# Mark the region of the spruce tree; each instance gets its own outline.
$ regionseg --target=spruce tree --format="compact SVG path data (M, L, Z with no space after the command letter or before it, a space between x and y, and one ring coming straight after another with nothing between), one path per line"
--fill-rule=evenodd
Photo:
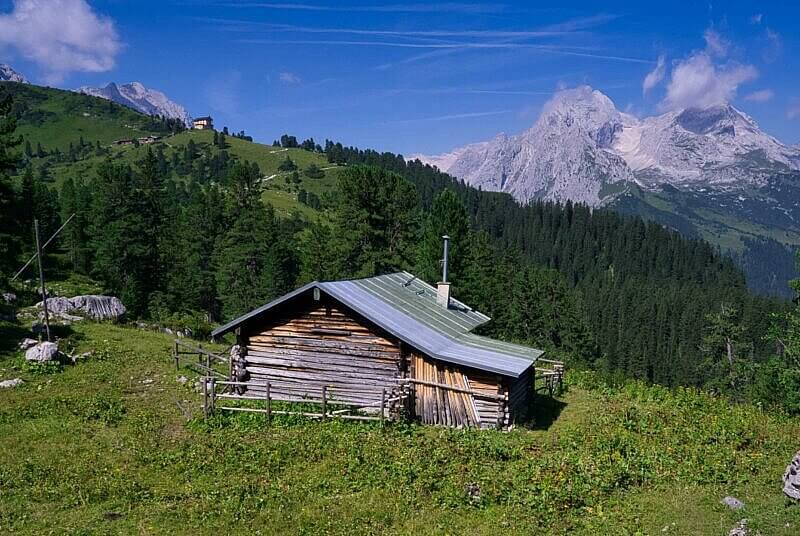
M17 199L8 174L15 170L18 163L19 157L15 150L20 141L14 134L16 127L16 121L11 112L12 106L12 99L8 96L0 100L0 287L4 287L7 283L8 276L16 268L20 247L18 222L14 218Z
M416 275L433 284L442 278L441 262L443 253L443 235L449 236L449 258L448 263L449 273L448 278L454 285L454 291L461 285L465 274L465 267L470 256L469 249L470 240L469 231L469 220L465 207L458 197L449 189L441 192L434 200L423 228L422 235L418 250Z

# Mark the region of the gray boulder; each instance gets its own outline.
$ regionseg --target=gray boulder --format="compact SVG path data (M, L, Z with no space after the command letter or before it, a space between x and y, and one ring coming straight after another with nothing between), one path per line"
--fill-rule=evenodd
M38 363L42 364L57 361L59 355L58 344L51 342L42 342L30 348L26 351L25 358L28 362Z
M745 505L743 502L736 498L731 496L726 496L721 502L733 510L738 510L744 507Z
M55 297L51 298L47 298L47 305L48 313L54 315L60 315L69 313L74 308L69 299L64 297ZM42 301L36 304L38 308L42 308Z
M121 317L126 313L126 309L122 303L118 298L111 296L89 295L77 296L70 299L74 309L79 310L95 320L106 320L117 319Z
M800 500L800 450L794 456L791 462L787 467L783 479L784 485L783 490L786 496L796 500Z
M19 342L18 346L20 350L26 350L37 344L38 342L37 340L29 338L24 338Z
M729 536L749 536L751 533L748 527L747 523L747 519L741 519L729 532Z
M11 292L7 292L2 294L3 299L6 304L11 304L17 301L17 295Z
M0 389L5 388L13 388L23 384L24 383L22 379L18 378L13 378L15 379L12 379L0 381Z
M126 313L126 309L122 303L118 298L112 296L92 295L82 295L70 298L60 297L48 298L47 303L48 311L67 320L76 321L77 317L70 313L77 313L95 320L115 320L121 317ZM38 302L37 307L42 308L42 302Z

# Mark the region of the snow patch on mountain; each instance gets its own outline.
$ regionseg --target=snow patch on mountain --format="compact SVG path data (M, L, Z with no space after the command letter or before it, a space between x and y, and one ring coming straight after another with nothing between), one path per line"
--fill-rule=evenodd
M169 99L163 92L148 88L139 82L134 82L118 86L113 82L102 88L97 88L86 86L80 87L77 91L81 93L110 100L148 115L155 115L182 120L187 126L191 126L191 117L185 108Z
M0 81L7 81L23 83L29 83L25 76L15 70L9 65L4 63L0 63Z
M583 202L593 206L608 203L627 190L629 184L634 182L646 188L657 189L666 184L683 189L709 187L719 189L760 187L777 174L800 170L800 149L785 145L762 131L751 117L728 104L699 109L684 109L642 119L619 111L605 94L586 86L558 92L545 106L542 113L532 128L516 136L500 135L490 141L469 145L439 156L427 157L420 155L416 157L477 187L509 193L521 201L536 199Z

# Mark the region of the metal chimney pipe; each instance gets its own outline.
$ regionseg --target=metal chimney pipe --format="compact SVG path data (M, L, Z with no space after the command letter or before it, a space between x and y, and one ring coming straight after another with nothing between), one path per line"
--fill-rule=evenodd
M443 247L443 253L442 268L443 266L442 275L442 282L447 283L448 281L448 267L449 245L449 241L450 237L447 235L442 236L444 242Z

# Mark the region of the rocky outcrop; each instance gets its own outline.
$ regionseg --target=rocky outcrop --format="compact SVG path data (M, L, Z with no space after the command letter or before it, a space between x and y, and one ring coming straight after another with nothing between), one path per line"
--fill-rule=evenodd
M789 497L796 500L800 500L800 451L798 451L793 458L791 462L786 469L783 478L784 487L783 488L784 494Z
M120 318L126 313L126 309L122 303L118 298L112 296L92 295L83 295L70 298L60 297L48 298L47 303L48 311L54 315L64 317L68 320L75 321L76 319L75 314L97 320L115 320ZM37 307L42 309L42 302L38 302Z
M25 357L26 361L33 363L44 364L58 361L60 355L58 345L52 342L42 342L26 350Z
M78 92L110 100L138 111L145 114L170 118L180 119L187 127L191 125L191 116L184 107L171 100L162 92L148 88L138 82L134 82L127 84L118 85L113 82L102 88L84 86L78 89Z

